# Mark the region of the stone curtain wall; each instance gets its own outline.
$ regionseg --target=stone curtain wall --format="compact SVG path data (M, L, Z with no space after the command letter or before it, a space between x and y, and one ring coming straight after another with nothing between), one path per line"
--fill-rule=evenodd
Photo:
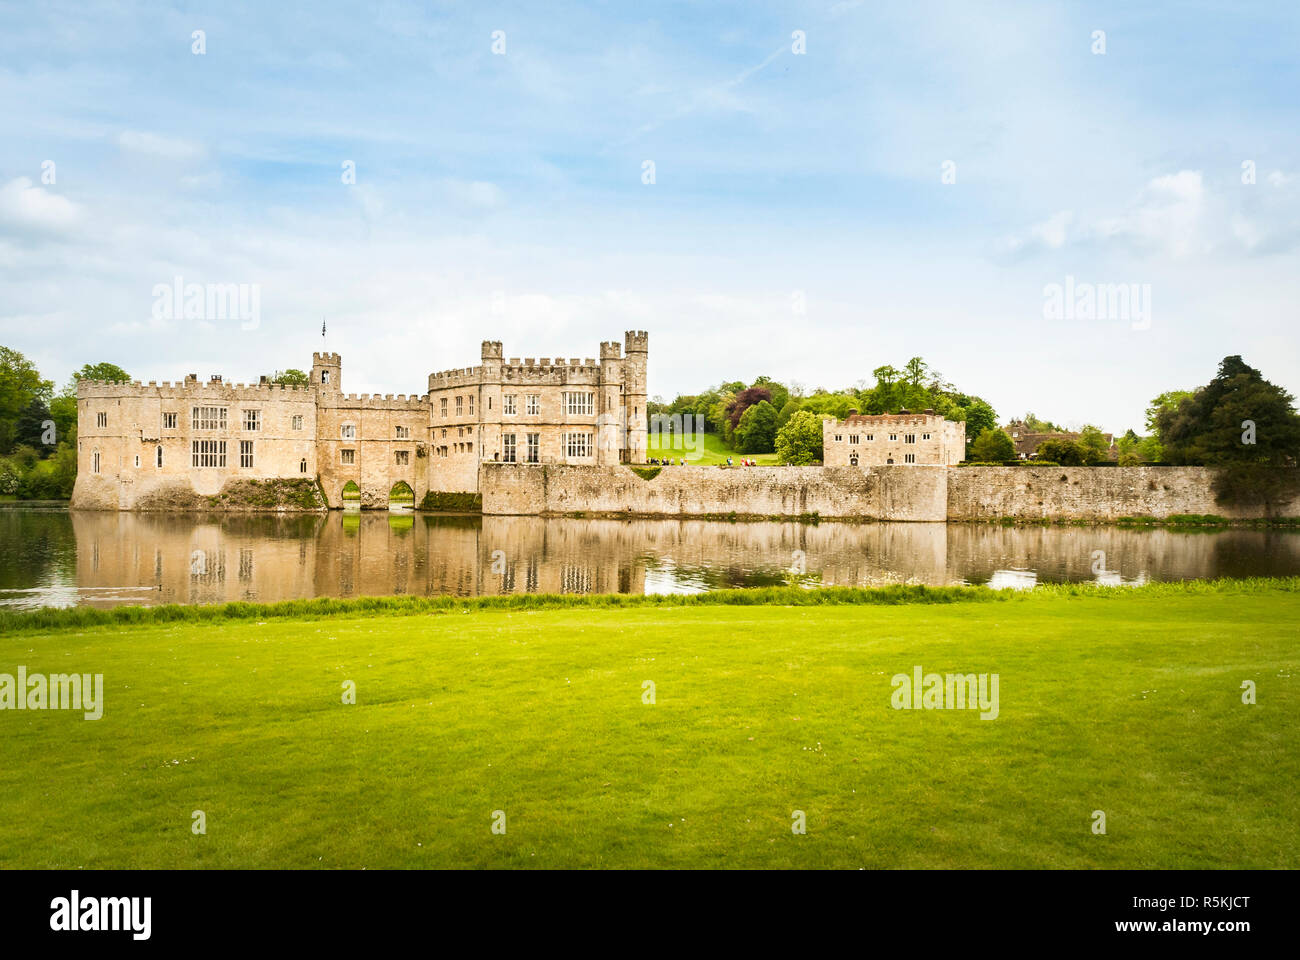
M689 517L735 515L796 517L817 512L820 517L898 521L991 520L1007 517L1024 520L1063 519L1110 521L1127 515L1162 518L1175 514L1217 514L1234 519L1265 516L1263 507L1235 508L1216 502L1213 487L1214 469L1195 467L948 467L900 465L867 468L813 467L667 467L648 482L626 467L483 464L479 477L485 515L627 515ZM1274 506L1275 516L1300 516L1299 498Z
M957 468L950 471L948 483L948 519L975 520L998 518L1112 520L1125 516L1167 517L1173 514L1215 514L1234 519L1265 517L1264 507L1253 506L1238 508L1216 501L1214 487L1215 469L1201 467L1042 467ZM1294 499L1274 505L1276 516L1300 516L1300 501Z
M479 478L484 514L509 515L646 515L688 517L719 516L792 516L815 513L826 518L870 518L879 520L942 521L946 515L946 467L912 466L874 469L805 467L667 467L648 481L625 466L597 467L484 463Z

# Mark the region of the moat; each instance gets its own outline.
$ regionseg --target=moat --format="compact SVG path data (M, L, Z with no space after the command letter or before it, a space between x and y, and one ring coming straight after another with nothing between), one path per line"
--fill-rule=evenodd
M0 509L0 605L14 610L47 606L273 601L321 596L537 593L666 593L791 583L868 586L900 582L1028 587L1041 582L1141 583L1154 579L1300 575L1300 532L1262 529L1203 531L1093 527L1003 527L978 524L890 523L869 524L507 518L375 512L293 516L146 514L52 509Z

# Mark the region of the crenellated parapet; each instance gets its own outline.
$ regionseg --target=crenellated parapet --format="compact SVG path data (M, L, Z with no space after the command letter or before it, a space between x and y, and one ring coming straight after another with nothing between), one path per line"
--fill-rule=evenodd
M268 401L278 399L310 399L313 392L309 385L267 383L263 384L240 384L221 381L202 381L188 379L176 382L136 381L130 383L90 380L79 380L77 386L78 398L121 399L135 398L186 399L219 399L224 401L245 400Z
M419 396L402 394L396 395L389 394L385 395L364 393L362 394L329 394L321 398L321 406L328 408L367 409L397 411L425 411L428 405L428 395Z

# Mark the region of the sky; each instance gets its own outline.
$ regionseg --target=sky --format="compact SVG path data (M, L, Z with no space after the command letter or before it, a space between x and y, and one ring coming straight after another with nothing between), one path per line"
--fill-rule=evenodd
M113 361L142 381L220 374L233 383L310 363L313 350L341 352L346 392L424 393L429 372L477 364L481 340L503 340L505 357L589 357L631 328L650 332L649 392L664 398L762 374L809 390L872 382L872 369L921 356L950 383L990 400L1003 422L1028 411L1066 425L1143 430L1143 410L1157 393L1207 383L1223 356L1238 353L1270 379L1300 394L1300 3L960 2L464 3L427 1L371 3L0 3L0 344L20 350L58 385L85 362ZM174 284L242 286L245 310L168 303Z

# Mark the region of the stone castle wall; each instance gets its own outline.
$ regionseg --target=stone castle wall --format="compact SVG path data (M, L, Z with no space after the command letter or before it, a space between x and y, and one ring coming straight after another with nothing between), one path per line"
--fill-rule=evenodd
M553 515L574 514L698 517L734 514L745 516L796 516L815 513L823 517L910 521L946 519L946 467L926 466L891 467L876 469L805 467L665 467L649 481L625 466L592 467L483 463L479 480L485 515Z
M866 468L838 467L668 467L648 481L627 467L482 464L479 481L485 515L572 515L699 517L726 515L795 517L815 513L826 519L866 519L884 521L966 521L1008 518L1113 521L1125 516L1166 518L1173 514L1216 514L1239 520L1270 515L1263 507L1231 507L1215 501L1215 469L1199 467L966 467L895 465ZM1273 504L1273 516L1300 517L1299 496Z
M1016 467L968 467L949 470L947 517L952 520L982 520L1009 517L1027 520L1047 519L1114 520L1125 516L1168 517L1174 514L1215 514L1238 520L1267 516L1269 511L1257 506L1234 507L1217 501L1214 488L1216 469L1203 467ZM1272 506L1274 515L1287 517L1300 516L1300 497L1291 497Z

